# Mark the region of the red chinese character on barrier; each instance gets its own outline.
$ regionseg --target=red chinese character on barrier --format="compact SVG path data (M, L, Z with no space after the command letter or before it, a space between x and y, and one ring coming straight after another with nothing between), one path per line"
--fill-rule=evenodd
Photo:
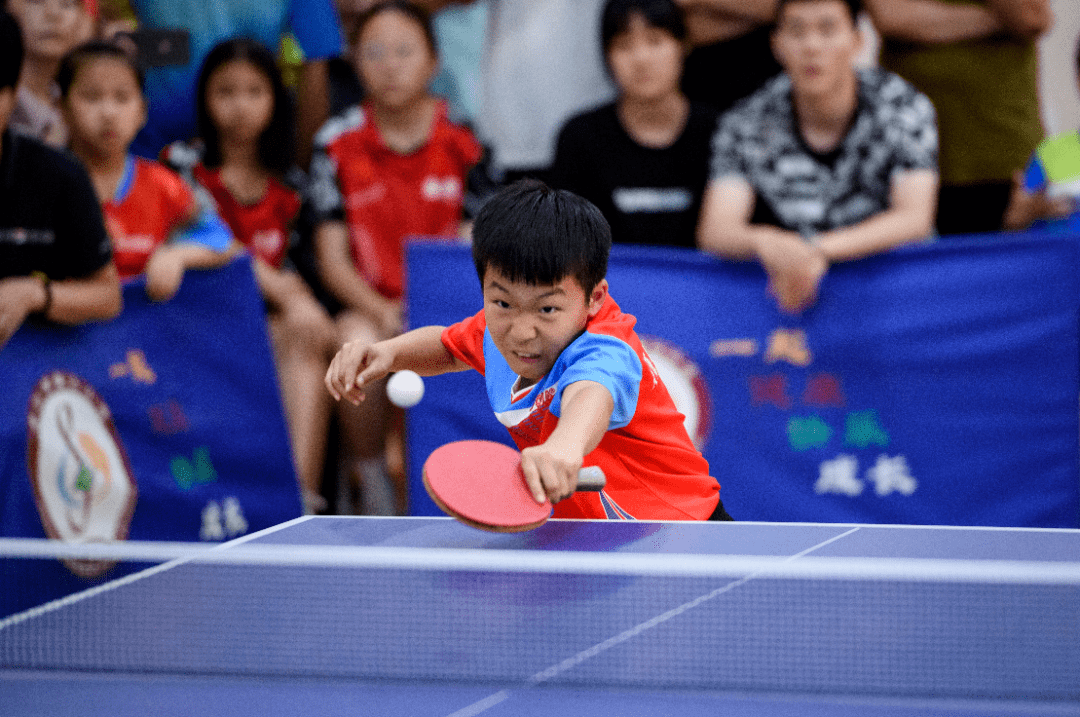
M785 410L791 408L792 402L787 393L786 376L782 374L774 374L766 376L750 376L749 383L752 405L758 406L769 404Z
M841 384L840 379L832 374L820 373L810 377L803 393L802 400L804 404L819 406L832 406L843 407L846 403Z
M148 410L152 430L157 434L169 435L188 431L189 424L181 405L175 399L170 399L167 403L150 406Z

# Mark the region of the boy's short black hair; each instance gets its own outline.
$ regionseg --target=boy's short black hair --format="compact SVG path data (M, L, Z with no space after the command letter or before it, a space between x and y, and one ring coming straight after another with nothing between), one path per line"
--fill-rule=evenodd
M628 30L632 15L637 14L644 18L647 25L667 31L682 43L687 39L687 30L682 10L671 0L608 0L603 9L601 19L601 42L605 58L615 38Z
M145 94L145 74L135 58L127 51L119 46L110 42L101 40L92 40L76 47L66 54L61 61L57 74L56 81L59 88L61 97L66 98L78 72L84 64L94 60L103 58L116 59L129 67L141 92Z
M478 275L482 284L488 267L494 268L511 280L534 285L551 285L573 275L587 295L605 277L611 245L610 225L594 204L571 192L552 188L537 180L523 179L505 187L486 202L479 212L474 223L472 253Z
M12 15L6 10L0 9L0 89L17 88L23 62L23 41L20 27Z
M852 20L854 24L858 24L859 17L863 9L861 0L840 0L847 6ZM785 6L797 2L806 2L811 0L778 0L776 14L778 20Z

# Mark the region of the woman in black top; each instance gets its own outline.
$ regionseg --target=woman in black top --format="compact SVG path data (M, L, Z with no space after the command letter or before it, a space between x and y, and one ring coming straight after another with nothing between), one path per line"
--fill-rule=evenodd
M576 116L565 124L559 136L551 183L575 192L597 205L611 224L614 242L694 247L696 226L708 173L710 141L716 126L716 112L689 102L679 87L686 51L686 30L681 11L672 0L608 0L601 21L602 43L605 59L620 93L615 102Z

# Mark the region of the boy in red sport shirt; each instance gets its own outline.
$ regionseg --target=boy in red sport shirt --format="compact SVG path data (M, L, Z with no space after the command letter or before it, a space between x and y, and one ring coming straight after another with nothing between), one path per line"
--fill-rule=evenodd
M427 326L378 343L350 342L334 358L325 380L334 399L360 402L373 382L394 371L409 369L427 376L473 368L484 375L492 408L520 450L523 474L535 499L556 502L554 517L668 520L731 520L720 501L718 482L709 475L709 466L687 434L683 420L633 329L637 319L622 312L611 296L605 275L611 242L610 228L597 208L576 195L527 180L504 189L487 202L478 215L473 232L473 257L483 290L483 310L451 327ZM607 478L607 487L599 493L574 493L578 471L584 466L600 466Z

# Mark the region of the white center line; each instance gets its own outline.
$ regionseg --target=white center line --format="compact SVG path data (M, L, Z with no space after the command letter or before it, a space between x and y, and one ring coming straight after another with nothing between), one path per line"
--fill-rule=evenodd
M624 642L664 623L675 617L736 588L752 580L762 573L752 573L744 577L734 581L635 626L529 677L526 681L526 688L544 683L570 670L584 662ZM448 717L474 717L507 700L513 694L508 690L502 690L448 715ZM847 531L788 557L783 562L794 561L847 536L861 529L857 526Z

